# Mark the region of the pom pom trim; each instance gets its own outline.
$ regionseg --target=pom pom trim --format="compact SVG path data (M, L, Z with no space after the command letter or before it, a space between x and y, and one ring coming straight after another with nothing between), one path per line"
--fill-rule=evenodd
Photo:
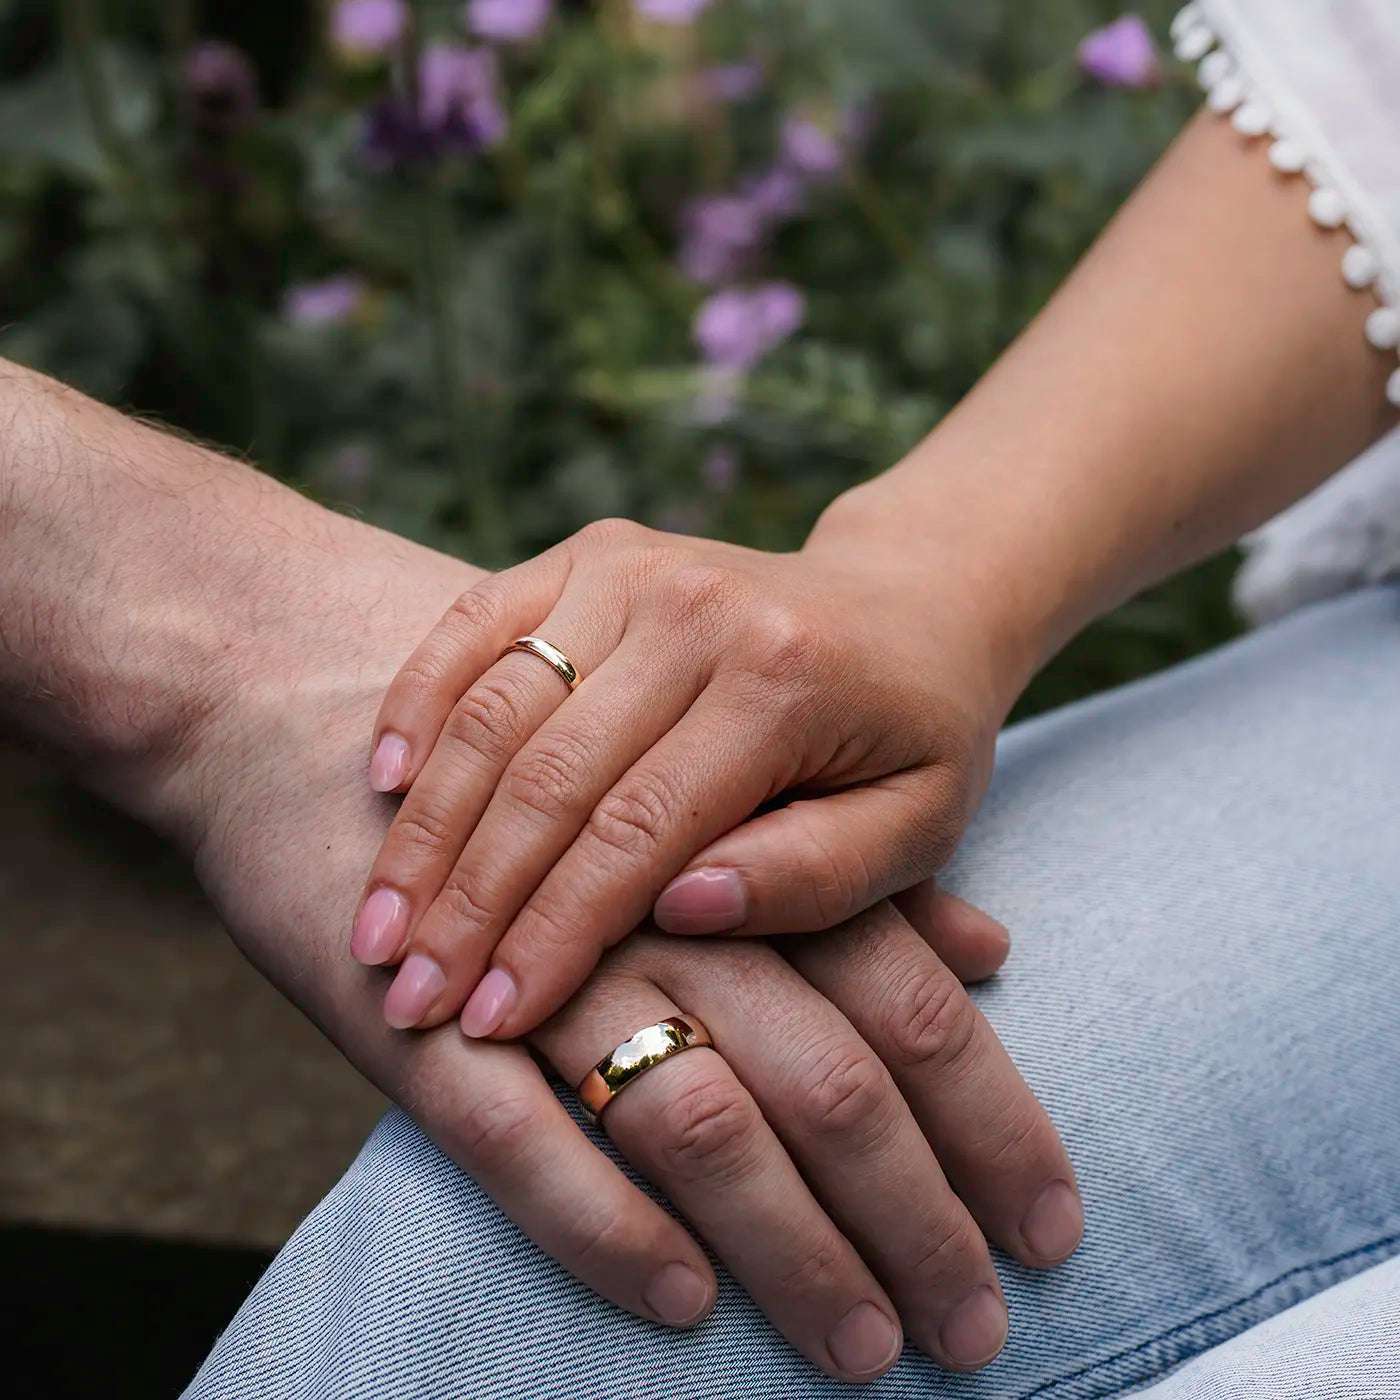
M1197 78L1206 95L1207 106L1230 123L1247 140L1268 139L1270 164L1283 174L1304 176L1312 187L1308 202L1309 215L1317 225L1328 230L1346 227L1354 240L1341 259L1340 274L1348 287L1360 291L1369 288L1381 304L1366 320L1366 339L1376 349L1386 351L1400 348L1400 308L1391 304L1382 285L1380 259L1360 237L1343 194L1334 186L1296 133L1290 132L1213 28L1202 4L1190 2L1177 13L1169 29L1176 58L1197 65ZM1400 372L1398 368L1388 378L1385 397L1400 408Z

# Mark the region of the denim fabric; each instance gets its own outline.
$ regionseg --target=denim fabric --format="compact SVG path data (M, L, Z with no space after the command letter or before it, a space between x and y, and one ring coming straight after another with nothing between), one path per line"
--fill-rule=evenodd
M1016 941L1006 970L976 995L1063 1133L1079 1171L1089 1215L1085 1243L1066 1267L1040 1275L1001 1260L1013 1335L1000 1360L976 1377L945 1375L911 1349L871 1395L1072 1400L1125 1393L1272 1317L1354 1275L1357 1296L1395 1287L1391 1274L1368 1271L1400 1250L1400 591L1385 588L1311 609L1204 660L1008 731L993 788L947 882L1006 921ZM694 1333L670 1333L603 1305L537 1251L398 1113L388 1115L340 1184L297 1231L238 1314L188 1392L194 1398L331 1397L828 1397L852 1393L796 1357L726 1277L716 1315ZM1391 1394L1397 1364L1376 1332L1370 1365L1386 1378L1361 1393L1299 1383L1298 1395Z
M1166 1380L1140 1393L1141 1400L1396 1400L1400 1395L1400 1361L1395 1354L1400 1335L1400 1258L1394 1258L1314 1296L1186 1363Z

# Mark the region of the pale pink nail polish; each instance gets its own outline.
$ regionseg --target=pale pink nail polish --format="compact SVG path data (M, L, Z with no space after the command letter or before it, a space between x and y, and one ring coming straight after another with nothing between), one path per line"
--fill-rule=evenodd
M494 1032L513 1008L517 999L517 987L510 974L501 969L490 969L480 981L464 1006L461 1018L461 1030L469 1038L483 1038Z
M350 946L353 958L366 965L380 965L390 960L402 942L408 919L408 904L403 895L390 887L380 887L372 892L363 903L355 920Z
M386 1022L393 1028L406 1029L417 1025L446 986L445 974L435 960L423 953L411 953L404 961L386 995L383 1010Z
M381 737L372 757L370 765L370 785L376 792L390 792L396 790L402 783L408 771L409 751L407 742L402 736L387 730Z
M676 878L661 892L654 906L653 916L656 923L663 931L680 934L713 934L732 930L741 926L747 917L747 895L738 871L721 868L705 868L686 873Z

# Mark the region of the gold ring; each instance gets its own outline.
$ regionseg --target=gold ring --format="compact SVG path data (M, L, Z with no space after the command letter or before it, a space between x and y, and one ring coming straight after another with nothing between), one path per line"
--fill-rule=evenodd
M514 651L528 652L546 662L565 682L571 691L578 685L580 678L578 670L562 651L540 637L530 635L517 638L502 652L502 657Z
M698 1018L688 1015L674 1016L639 1030L600 1061L579 1084L576 1092L592 1119L597 1122L605 1109L626 1086L667 1058L693 1048L714 1046L706 1027Z

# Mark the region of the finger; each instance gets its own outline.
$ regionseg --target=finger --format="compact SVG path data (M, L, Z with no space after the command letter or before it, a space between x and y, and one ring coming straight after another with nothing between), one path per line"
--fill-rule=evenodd
M446 973L442 991L422 1018L429 1024L464 1008L463 1027L468 1034L481 1035L510 1011L517 986L557 988L557 1005L581 985L606 945L603 920L578 921L565 948L550 947L546 966L524 949L506 971L481 980L505 930L582 829L594 807L618 778L686 713L705 677L682 637L629 632L585 684L532 734L507 765L453 868L444 881L436 870L439 888L412 936L412 950L432 958ZM516 1024L516 1034L532 1028L535 1020ZM618 937L628 926L611 925Z
M510 760L552 713L575 702L588 680L575 693L551 666L534 654L513 651L498 659L453 706L429 758L393 820L370 871L351 941L352 951L365 963L404 962L385 1000L386 1019L397 1028L437 1024L460 1008L463 992L453 952L477 910L474 891L457 886L443 896L445 884ZM584 592L569 590L539 629L559 639L586 677L616 643L621 624ZM430 909L436 910L438 934L425 944L418 933ZM455 1001L446 1000L455 978Z
M1003 925L980 909L940 889L934 879L927 879L892 897L896 908L960 981L967 983L982 981L994 975L1005 962L1010 950L1010 934Z
M833 932L781 944L798 971L843 1011L885 1064L927 1136L952 1184L989 1236L1024 1264L1051 1267L1074 1251L1082 1234L1083 1214L1072 1167L1052 1123L1019 1074L1004 1047L960 982L889 904L882 904Z
M576 1126L522 1046L472 1045L451 1030L417 1040L412 1057L398 1059L397 1068L376 1078L406 1104L435 1141L533 1241L589 1287L631 1313L671 1326L693 1326L712 1309L718 1288L704 1253L684 1227L628 1180Z
M603 950L629 933L648 913L660 887L683 865L690 853L749 813L783 783L775 774L788 763L787 750L778 744L782 716L740 704L738 696L712 684L677 724L628 769L594 806L582 829L518 913L497 944L486 980L509 991L478 1021L464 1011L463 1031L509 1038L521 1034L560 1007Z
M370 786L381 792L404 791L418 776L453 706L514 638L528 632L537 620L547 615L562 591L569 573L569 557L560 546L518 566L486 577L460 595L401 667L387 689L375 722L370 767Z
M722 1058L710 1049L694 1049L659 1064L632 1082L604 1112L603 1123L619 1149L685 1214L784 1336L825 1371L848 1380L870 1380L887 1369L898 1356L901 1336L893 1305L850 1245L823 1212L754 1103ZM641 1028L682 1012L664 993L643 978L600 972L584 991L531 1038L569 1082L578 1083L599 1060Z
M821 1203L888 1290L910 1336L921 1349L952 1369L974 1369L988 1363L1004 1346L1008 1316L983 1233L951 1189L928 1142L881 1061L842 1013L769 948L704 942L677 958L675 948L653 937L628 948L629 959L648 970L677 1002L701 1016L719 1046L743 1047L730 1066L758 1104Z
M667 884L655 902L653 917L658 927L668 933L708 935L727 933L750 936L816 931L834 926L875 903L926 878L949 856L966 820L967 805L961 782L951 769L930 768L891 776L865 786L792 802L743 823L688 860L685 869Z

